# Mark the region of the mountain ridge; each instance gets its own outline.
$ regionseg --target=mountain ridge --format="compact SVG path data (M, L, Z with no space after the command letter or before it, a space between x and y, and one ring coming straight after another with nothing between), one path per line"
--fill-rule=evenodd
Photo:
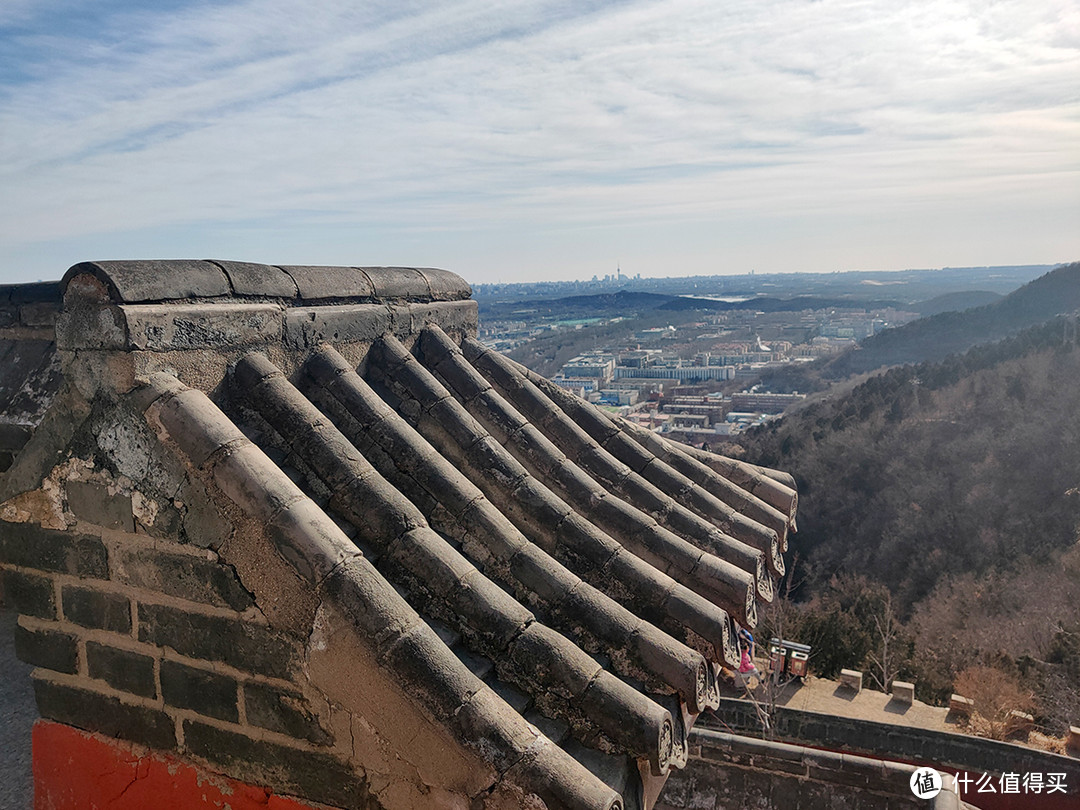
M926 317L893 329L886 330L864 340L859 346L827 362L828 376L834 378L844 377L889 365L940 360L979 344L998 340L1062 314L1069 314L1080 309L1080 262L1073 262L1056 268L992 303L961 311L948 311Z

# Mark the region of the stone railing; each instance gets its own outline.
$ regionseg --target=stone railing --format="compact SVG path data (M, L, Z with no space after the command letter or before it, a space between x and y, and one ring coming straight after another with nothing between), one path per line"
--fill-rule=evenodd
M1076 806L1080 801L1080 760L1019 745L966 735L837 716L777 706L772 715L772 727L779 738L787 742L905 762L929 765L948 772L966 771L970 774L1039 773L1043 774L1060 773L1067 788L1067 794L1054 794L1062 799L1061 807ZM742 700L722 698L720 707L711 715L705 715L699 721L699 727L756 735L760 733L760 722L752 704ZM1039 806L1050 808L1056 800L1045 796Z
M698 810L733 810L746 807L811 810L830 810L835 807L895 810L930 807L934 810L955 810L965 806L958 798L950 777L943 779L943 789L932 801L916 798L910 787L914 766L699 729L691 735L691 759L686 770L673 774L656 808L660 810L691 808Z

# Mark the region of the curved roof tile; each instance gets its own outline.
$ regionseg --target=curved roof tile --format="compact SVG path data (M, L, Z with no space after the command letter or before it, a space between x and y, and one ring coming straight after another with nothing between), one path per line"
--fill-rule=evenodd
M312 594L341 614L357 640L421 712L492 770L487 783L510 783L556 807L608 810L646 806L669 769L686 763L688 730L699 712L718 705L718 668L736 662L733 622L753 626L759 601L770 601L797 503L791 477L672 444L590 405L475 341L476 312L468 285L456 274L428 268L274 266L224 261L82 262L64 276L65 353L82 348L135 355L144 388L134 395L160 438L234 505L264 526L270 542ZM179 368L192 387L162 370ZM103 339L100 324L117 326Z

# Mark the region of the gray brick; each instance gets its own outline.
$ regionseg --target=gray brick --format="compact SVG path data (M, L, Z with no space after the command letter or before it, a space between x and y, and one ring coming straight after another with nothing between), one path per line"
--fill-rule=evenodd
M285 316L285 333L287 342L294 347L315 346L322 340L332 341L336 344L354 342L372 342L391 328L392 322L390 311L385 305L366 304L345 305L290 309Z
M279 306L252 303L220 304L178 303L129 306L124 311L131 348L155 351L165 351L216 347L221 349L280 340L283 327L283 313Z
M242 611L254 604L251 595L240 585L232 569L210 560L189 555L142 547L114 549L114 566L115 578L130 585L150 589L191 601Z
M108 578L107 552L99 538L43 528L35 524L0 522L0 561L18 566L69 574L82 577Z
M280 792L294 794L310 801L357 810L375 810L382 806L370 793L367 783L340 760L327 754L307 751L253 739L244 735L216 728L189 720L183 724L186 749L192 754L216 765L237 778L270 787Z
M3 594L4 603L18 613L45 619L52 619L56 617L56 609L53 582L50 578L9 570L0 573L0 590Z
M58 306L61 299L61 283L56 281L45 281L14 285L9 287L10 295L10 301L14 304L22 304L50 302Z
M405 338L415 334L432 322L437 322L447 334L457 338L476 333L478 322L478 308L476 302L471 301L452 301L429 303L415 303L404 306L393 306L394 332L399 338Z
M320 726L318 718L311 710L304 698L298 693L282 690L266 684L252 682L245 685L245 710L248 723L256 726L321 745L329 744L332 740L329 734Z
M19 308L19 317L22 324L28 327L41 327L46 328L55 326L59 312L59 301L48 301L22 304Z
M111 737L117 737L158 750L169 750L176 748L175 727L173 720L160 710L125 703L113 697L87 690L35 678L34 686L38 709L43 717Z
M222 617L197 614L166 606L139 604L139 637L141 641L170 648L183 655L204 660L222 662L243 670L273 677L288 678L296 667L300 652L299 643L269 628Z
M162 696L167 704L180 708L189 709L210 717L238 723L238 686L236 681L229 677L166 660L161 662L160 673Z
M57 630L32 630L16 625L14 637L16 654L19 659L31 665L69 674L75 674L78 669L77 639L73 635Z
M92 641L86 643L86 652L89 677L104 681L114 688L147 698L156 698L157 694L154 675L154 660L146 655L111 647Z
M130 633L132 628L130 602L128 598L119 594L107 593L88 588L72 586L64 586L62 593L64 615L67 620L79 625L89 628L101 629L119 633Z

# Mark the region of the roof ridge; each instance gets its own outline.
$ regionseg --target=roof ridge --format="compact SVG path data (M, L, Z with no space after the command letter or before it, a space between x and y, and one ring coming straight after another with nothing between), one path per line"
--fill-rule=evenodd
M199 300L205 302L245 300L275 300L290 305L337 303L367 303L387 301L435 302L464 300L471 297L471 287L457 274L437 268L274 265L216 260L126 260L80 262L67 270L59 287L66 294L71 281L79 275L93 276L103 286L107 299L116 304L144 304Z

